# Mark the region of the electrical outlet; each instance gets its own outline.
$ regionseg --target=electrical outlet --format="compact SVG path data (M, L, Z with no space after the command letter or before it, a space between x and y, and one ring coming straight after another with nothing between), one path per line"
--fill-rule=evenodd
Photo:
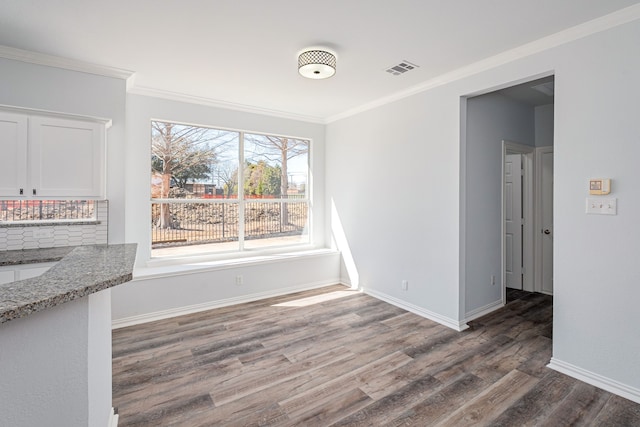
M243 276L241 275L237 275L236 278L236 285L243 285L244 281L243 280Z
M407 291L408 289L408 281L406 280L402 280L401 284L402 290L403 290Z
M496 279L495 275L491 275L491 284L492 286L496 284Z

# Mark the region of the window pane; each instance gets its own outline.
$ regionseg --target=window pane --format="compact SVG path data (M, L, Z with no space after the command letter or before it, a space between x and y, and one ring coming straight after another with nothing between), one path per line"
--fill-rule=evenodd
M309 243L309 202L307 198L309 141L292 138L236 132L191 125L151 121L151 199L152 257L196 255L204 253L237 251L248 249L305 243Z
M252 134L245 134L245 144L244 195L248 198L305 198L307 187L309 141L292 138Z
M153 199L182 198L237 198L239 154L239 133L208 128L153 121L152 126L151 185L151 194Z
M207 252L238 250L238 204L234 202L208 202L206 203L152 203L152 246L153 256L176 256ZM160 227L161 218L168 213L170 222L168 227Z
M309 242L308 227L308 202L289 202L285 201L275 202L255 201L251 200L245 203L245 248L250 249L262 247Z

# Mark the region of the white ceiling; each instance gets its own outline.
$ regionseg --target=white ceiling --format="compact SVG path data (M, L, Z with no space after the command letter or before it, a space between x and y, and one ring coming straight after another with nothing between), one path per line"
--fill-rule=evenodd
M322 121L411 88L456 69L640 2L636 0L331 0L318 1L296 0L1 0L0 5L0 45L122 69L135 71L134 87L139 91L147 89L189 96L226 104L249 107ZM337 75L327 80L307 80L297 75L297 53L303 48L318 45L329 47L338 53ZM384 70L404 60L418 64L419 68L399 76L393 76Z

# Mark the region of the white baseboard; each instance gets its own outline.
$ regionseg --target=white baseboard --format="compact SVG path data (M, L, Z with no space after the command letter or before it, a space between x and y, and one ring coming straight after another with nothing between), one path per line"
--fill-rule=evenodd
M119 415L114 413L116 412L112 406L110 413L108 422L107 427L117 427L118 423Z
M339 279L313 283L277 289L220 300L212 301L188 306L180 307L118 319L112 321L112 329L116 329L184 315L238 304L250 302L293 293L308 290L315 289L340 283Z
M350 288L354 290L361 290L356 286L352 285L349 280L347 280L341 279L341 280L337 282L337 283Z
M577 379L635 402L640 404L640 389L635 388L584 369L566 362L552 358L547 367Z
M503 307L505 307L501 299L497 301L493 302L484 306L466 313L464 322L468 322L481 317L493 312L494 311Z
M363 292L371 296L411 312L420 316L436 322L453 329L457 331L462 331L468 328L468 325L464 322L459 322L455 320L438 314L391 296L381 292L369 289L363 289Z

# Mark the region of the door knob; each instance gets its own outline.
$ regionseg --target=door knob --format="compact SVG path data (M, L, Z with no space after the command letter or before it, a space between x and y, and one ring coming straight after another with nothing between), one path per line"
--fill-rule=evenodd
M551 234L551 231L548 229L546 229L542 232L547 235Z

